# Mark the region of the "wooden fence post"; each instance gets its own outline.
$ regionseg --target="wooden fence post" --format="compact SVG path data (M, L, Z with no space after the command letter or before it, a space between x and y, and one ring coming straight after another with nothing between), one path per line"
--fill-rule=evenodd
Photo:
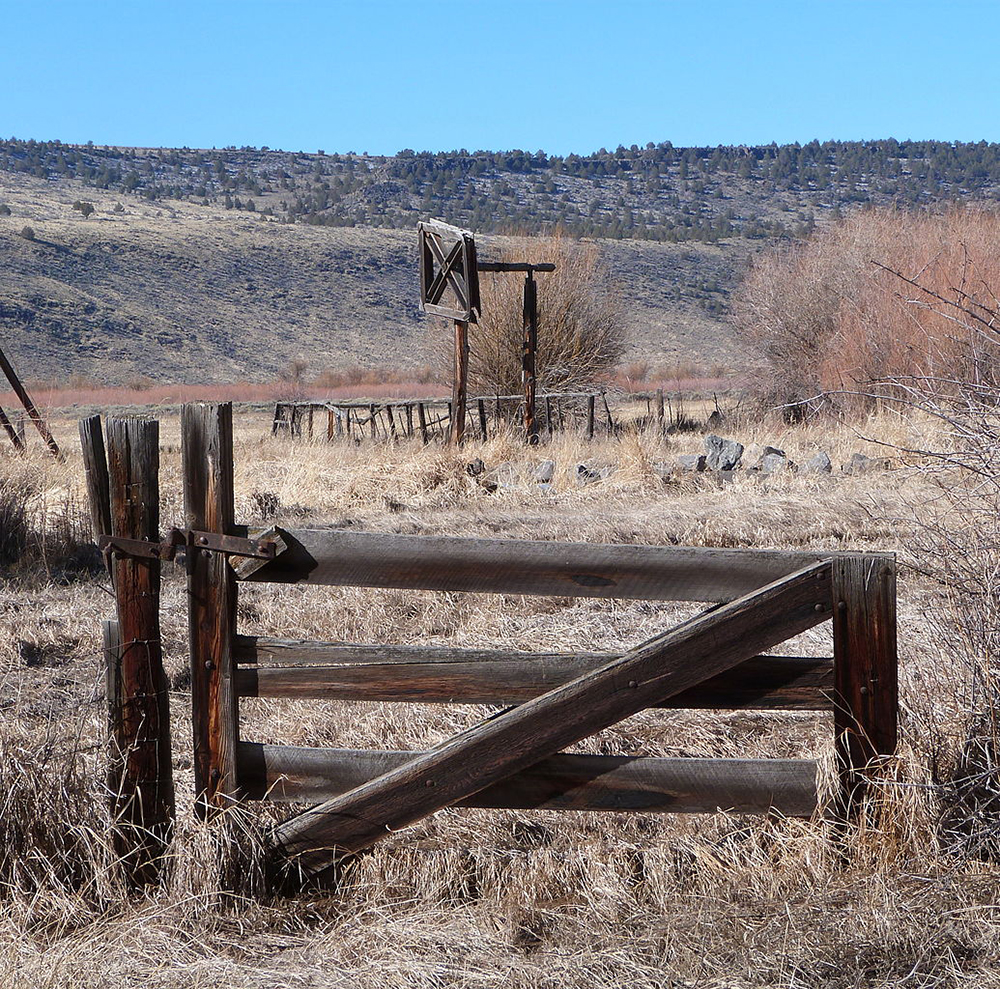
M152 883L159 875L175 814L170 737L168 683L163 667L159 622L160 562L157 557L146 558L116 553L113 559L113 582L117 606L117 644L111 630L106 631L109 662L108 682L113 685L112 700L116 709L111 719L109 776L116 845L133 882ZM133 417L115 417L108 420L107 433L111 536L159 542L159 422Z
M835 558L832 576L835 682L835 741L840 785L836 809L842 820L856 816L865 793L866 773L881 756L891 755L895 750L897 738L898 693L896 617L896 580L895 565L891 558L859 555Z
M665 408L664 391L661 387L657 392L657 426L660 432L663 432L665 425Z
M480 398L477 403L478 414L482 441L486 441L488 437L487 413L484 399Z
M232 643L235 632L237 593L235 576L224 554L189 546L187 559L195 780L198 812L202 817L228 805L236 795L236 747L238 731L238 707L233 685ZM182 453L185 521L192 530L232 534L234 522L232 404L196 404L185 404L182 416Z
M429 440L428 430L426 418L426 412L424 403L420 402L417 407L419 427L420 427L422 441L424 445L428 444Z
M587 423L587 436L589 440L593 440L595 429L595 415L596 397L593 393L588 396Z
M453 390L451 406L452 410L448 438L450 443L459 444L463 441L466 415L468 364L469 356L468 323L461 320L455 320L454 363L454 371Z

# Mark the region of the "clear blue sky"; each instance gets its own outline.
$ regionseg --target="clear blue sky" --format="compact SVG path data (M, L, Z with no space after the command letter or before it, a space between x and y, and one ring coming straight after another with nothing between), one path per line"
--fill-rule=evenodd
M408 0L191 2L71 0L0 0L0 135L119 145L212 147L228 145L391 154L404 147L420 150L540 148L554 154L667 140L677 145L745 144L878 137L1000 141L1000 77L996 65L1000 2L868 0L719 2L715 0L490 0Z

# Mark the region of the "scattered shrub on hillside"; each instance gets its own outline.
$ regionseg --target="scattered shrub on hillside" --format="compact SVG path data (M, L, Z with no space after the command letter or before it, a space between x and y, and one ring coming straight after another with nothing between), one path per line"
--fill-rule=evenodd
M35 232L31 226L25 225L20 232L20 236L24 239L30 241L34 241L36 238Z
M11 216L12 214L11 208L7 204L0 203L0 216Z
M538 328L536 375L539 390L567 389L585 385L614 368L622 356L625 342L625 329L618 297L608 269L595 244L584 244L564 237L526 238L506 240L497 260L556 264L556 272L537 274ZM482 274L481 279L482 312L478 323L470 325L469 381L471 390L487 394L514 394L521 391L524 275L514 273ZM451 333L436 320L431 329L431 347L450 380L453 355Z
M939 312L929 305L931 296L916 291L885 268L913 278L952 302L966 301L970 307L996 307L988 286L1000 284L1000 257L994 248L1000 237L1000 214L983 208L960 208L941 214L912 214L897 210L869 210L819 232L808 242L767 254L755 263L734 303L734 317L756 365L748 377L760 398L770 404L800 403L821 392L872 393L890 379L920 379L947 369L948 377L971 381L985 373L978 329L960 326L946 306Z

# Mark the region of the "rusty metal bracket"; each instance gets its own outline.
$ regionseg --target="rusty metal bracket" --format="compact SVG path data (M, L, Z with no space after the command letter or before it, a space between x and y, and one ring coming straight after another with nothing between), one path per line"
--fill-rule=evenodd
M180 548L199 549L235 556L266 560L274 559L278 552L278 546L269 533L266 538L250 539L218 533L172 528L160 543L101 534L98 538L98 547L106 555L115 554L149 559L174 560Z

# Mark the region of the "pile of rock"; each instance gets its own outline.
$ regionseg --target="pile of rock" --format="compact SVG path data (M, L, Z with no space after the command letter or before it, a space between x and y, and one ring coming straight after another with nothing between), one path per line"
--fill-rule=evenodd
M735 440L711 434L705 438L705 453L682 455L677 458L677 465L682 472L713 472L727 477L743 469L742 460L745 449L744 445ZM764 447L761 454L753 465L745 469L746 473L765 474L770 475L790 471L802 474L830 474L833 470L832 460L826 452L820 451L801 465L789 459L785 451L770 445ZM889 467L889 460L882 458L871 458L856 452L849 462L841 467L842 471L849 474L858 474Z

